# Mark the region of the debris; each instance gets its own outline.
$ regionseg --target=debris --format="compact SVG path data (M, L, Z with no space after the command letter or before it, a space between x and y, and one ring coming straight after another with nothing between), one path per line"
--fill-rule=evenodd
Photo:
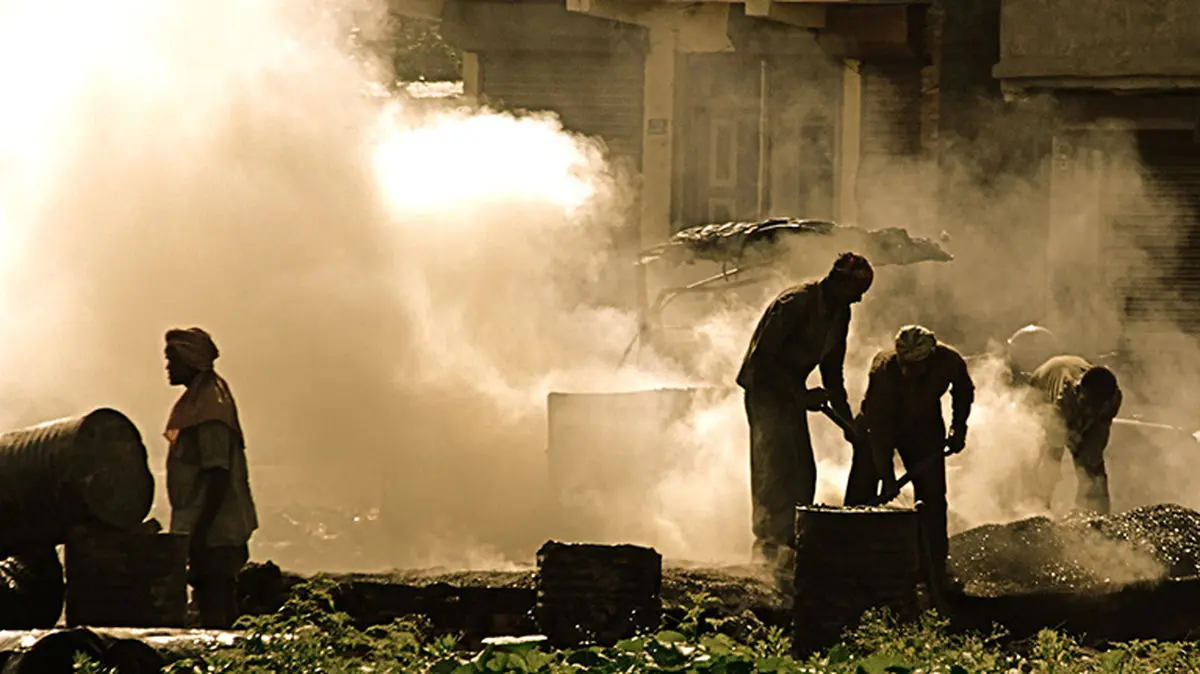
M717 223L692 227L677 232L667 242L644 251L639 258L639 264L645 264L661 258L676 264L689 264L698 259L723 263L740 264L754 257L758 263L783 252L777 243L803 235L824 237L845 247L859 250L877 265L899 264L904 265L927 261L951 261L954 257L944 250L937 241L921 237L912 237L905 229L896 227L874 230L839 225L831 221L811 219L773 218L762 221Z
M1163 504L1143 507L1112 516L1074 515L1057 522L1045 517L1036 517L1000 525L986 525L958 534L950 539L950 571L963 585L968 595L991 596L1112 589L1139 582L1200 575L1200 513L1174 504Z
M64 595L63 569L56 550L52 546L0 560L0 629L8 630L21 629L41 629L54 627L62 612Z

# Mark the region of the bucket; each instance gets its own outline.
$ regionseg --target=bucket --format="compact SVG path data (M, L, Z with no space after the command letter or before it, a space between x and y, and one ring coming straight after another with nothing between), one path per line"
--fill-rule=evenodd
M806 655L837 644L846 629L855 627L866 610L884 606L900 617L916 616L917 610L917 590L923 579L921 563L918 514L915 509L886 507L880 508L797 507L795 523L796 560L795 564L793 642L797 654Z

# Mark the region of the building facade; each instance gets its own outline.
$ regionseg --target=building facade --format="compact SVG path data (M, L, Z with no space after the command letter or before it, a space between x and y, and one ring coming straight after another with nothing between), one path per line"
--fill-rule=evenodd
M1001 55L993 73L1011 99L1051 95L1061 110L1052 136L1049 182L1050 201L1048 254L1053 256L1083 245L1087 258L1101 263L1090 267L1090 283L1114 289L1124 300L1105 320L1121 323L1123 338L1154 339L1166 333L1200 336L1200 14L1189 0L1163 0L1153 3L1072 3L1065 0L1004 0L1001 18ZM1072 273L1051 280L1054 294L1068 295ZM1090 221L1093 236L1079 236L1080 218Z
M638 224L629 241L648 248L684 226L771 216L827 218L868 227L901 225L927 235L943 229L973 242L954 246L973 272L983 272L980 295L1020 283L1039 290L1007 293L1000 320L982 329L997 334L1013 321L1034 320L1098 326L1084 351L1116 349L1130 326L1175 325L1200 336L1200 143L1200 15L1189 1L1074 3L1064 0L738 0L394 0L400 11L440 17L444 37L464 52L465 93L502 108L558 111L566 128L603 139L613 160L639 176ZM1014 269L988 277L989 251ZM1110 287L1123 298L1115 309L1102 292ZM1001 175L1021 188L997 184Z

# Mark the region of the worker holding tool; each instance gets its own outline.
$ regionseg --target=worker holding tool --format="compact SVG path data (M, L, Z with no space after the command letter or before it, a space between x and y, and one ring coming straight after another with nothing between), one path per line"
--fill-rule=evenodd
M914 487L915 498L923 503L922 516L935 576L944 582L948 547L945 457L958 453L965 447L968 420L974 399L974 386L964 359L954 348L938 342L933 332L922 326L910 325L902 328L895 337L894 348L877 354L872 364L867 389L862 406L862 415L873 465L882 483L878 502L887 503L900 493L893 469L893 452L898 452ZM943 418L941 398L949 390L952 397L952 417L948 436Z
M805 412L818 410L827 404L847 419L850 415L843 372L852 304L859 302L873 282L874 271L867 259L854 253L843 253L823 280L794 287L782 292L767 308L755 330L736 381L743 390L750 433L752 520L756 555L773 565L785 561L782 556L792 549L796 505L812 505L816 490L816 465ZM814 369L820 369L823 388L807 389L807 379Z
M1040 454L1038 480L1039 494L1046 508L1050 508L1053 493L1061 474L1061 463L1064 449L1069 450L1075 466L1077 481L1076 507L1105 514L1110 511L1110 499L1104 455L1109 439L1113 420L1119 412L1123 399L1116 377L1107 367L1093 365L1079 356L1060 355L1049 359L1034 371L1031 377L1031 385L1040 393L1045 404L1052 409L1046 429L1046 439Z

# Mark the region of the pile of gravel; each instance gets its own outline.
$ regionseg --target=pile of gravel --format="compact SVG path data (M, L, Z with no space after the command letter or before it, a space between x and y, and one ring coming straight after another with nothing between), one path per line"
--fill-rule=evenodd
M1058 521L1037 517L1000 525L986 525L960 533L950 538L950 571L970 595L987 596L1106 589L1143 581L1200 575L1200 513L1177 505L1164 504L1143 507L1111 516L1077 515Z

